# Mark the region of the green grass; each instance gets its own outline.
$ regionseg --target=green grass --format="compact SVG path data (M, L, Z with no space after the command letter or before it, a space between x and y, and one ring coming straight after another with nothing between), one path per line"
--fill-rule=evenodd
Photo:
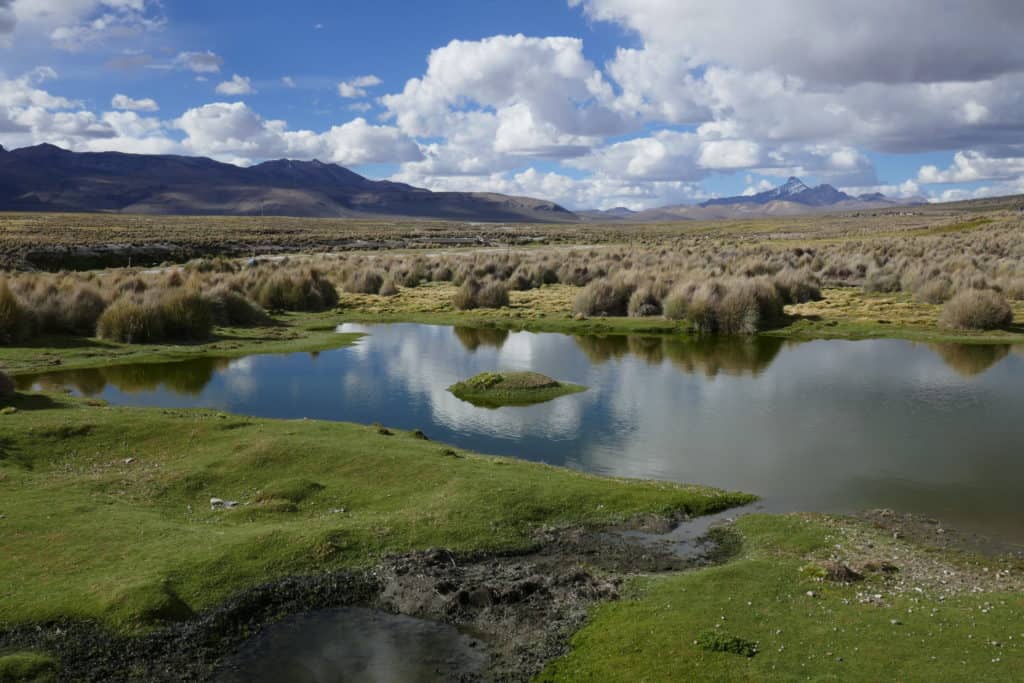
M94 618L127 632L190 616L247 587L279 577L370 565L384 555L434 547L469 551L526 547L538 525L614 523L645 512L704 514L749 501L752 497L696 486L606 479L523 461L461 453L403 432L383 433L375 427L341 423L252 419L203 410L171 410L104 407L68 397L36 394L15 398L16 411L0 417L0 625L64 618ZM240 502L236 509L211 511L210 497Z
M599 607L587 626L573 638L571 654L549 665L541 681L770 681L815 680L856 681L1019 680L1024 667L1024 599L1020 593L964 593L941 600L930 590L895 595L886 605L861 603L859 596L880 590L880 575L850 585L821 581L819 573L806 571L809 559L824 558L852 541L816 517L754 515L741 518L735 525L744 546L739 558L725 565L689 573L635 580L626 599ZM880 549L887 542L878 531L864 530ZM900 553L926 552L901 547Z
M7 654L0 653L0 683L42 683L54 680L58 669L56 660L47 655L33 652L15 652Z
M485 372L453 385L447 389L460 399L478 406L489 407L514 406L522 406L545 402L559 397L584 391L586 387L574 384L559 382L538 372Z
M97 339L64 335L47 335L16 346L0 346L0 368L12 375L46 370L88 368L115 364L155 363L209 357L227 358L262 353L282 353L322 351L351 344L359 335L339 334L334 331L339 321L338 313L287 313L274 316L274 324L268 326L216 328L209 342L184 344L125 344Z

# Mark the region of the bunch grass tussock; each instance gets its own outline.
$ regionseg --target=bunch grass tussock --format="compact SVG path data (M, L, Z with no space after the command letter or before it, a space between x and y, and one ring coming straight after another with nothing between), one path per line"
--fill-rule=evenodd
M13 343L36 334L94 335L100 317L123 298L137 303L171 290L200 290L212 306L217 325L262 324L261 311L326 311L338 306L340 288L356 302L384 306L382 301L358 298L364 296L422 300L409 293L428 284L452 283L458 291L445 290L446 310L514 309L524 293L543 292L553 287L573 288L572 302L561 314L593 318L658 318L689 322L704 334L751 334L783 323L779 305L808 310L828 292L855 290L869 300L916 302L925 311L973 290L1000 292L1009 302L1024 301L1024 250L1019 219L993 218L962 220L944 215L934 218L847 219L830 217L796 220L793 225L772 221L716 224L714 232L681 225L636 227L631 230L587 226L550 232L540 225L535 230L549 244L538 248L352 252L241 259L214 257L151 271L127 268L88 272L18 272L7 276L9 293L0 290L0 343ZM417 227L405 237L444 236L463 234L448 226ZM526 229L510 228L491 237L515 241ZM587 240L587 247L565 246L574 240ZM937 309L927 324L938 330ZM478 234L491 234L489 227L477 227Z

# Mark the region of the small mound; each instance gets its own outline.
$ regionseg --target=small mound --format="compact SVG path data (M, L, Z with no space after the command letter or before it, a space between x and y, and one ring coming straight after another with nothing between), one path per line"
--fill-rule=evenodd
M485 372L451 386L447 389L460 399L481 407L494 407L524 405L529 405L548 401L561 396L587 390L583 386L560 382L540 373L524 371L516 372Z

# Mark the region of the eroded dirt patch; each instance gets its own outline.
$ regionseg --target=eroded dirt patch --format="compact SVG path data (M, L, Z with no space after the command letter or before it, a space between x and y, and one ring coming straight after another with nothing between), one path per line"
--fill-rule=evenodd
M95 622L69 621L26 626L0 634L0 648L50 652L62 661L59 681L131 680L144 681L216 680L230 672L230 656L243 642L286 616L319 609L360 606L447 623L482 640L490 658L486 673L457 674L455 680L527 681L548 661L567 652L568 639L582 624L590 608L600 601L617 599L625 577L637 574L680 570L710 563L718 546L709 540L704 551L679 555L670 544L653 543L644 536L570 528L540 530L531 551L515 554L457 554L438 549L389 558L373 570L287 578L247 590L220 606L186 622L167 625L145 636L129 637L112 635Z

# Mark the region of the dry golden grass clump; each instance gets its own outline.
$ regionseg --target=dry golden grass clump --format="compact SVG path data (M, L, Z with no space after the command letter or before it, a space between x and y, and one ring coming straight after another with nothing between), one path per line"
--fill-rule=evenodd
M322 311L336 306L339 300L337 291L332 283L317 270L307 269L277 271L264 278L257 278L247 289L258 304L269 310L304 311Z
M167 290L160 293L152 292L140 297L122 297L109 306L98 321L96 331L99 338L126 343L154 343L172 340L177 341L197 341L207 339L212 331L214 319L213 308L198 292Z
M33 331L33 322L30 314L11 290L6 280L0 280L0 343L8 344L23 340L31 335Z
M509 305L509 289L507 284L501 281L493 280L481 283L471 276L462 283L453 300L453 305L459 310L470 310L480 308L501 308Z
M940 325L949 329L968 330L990 330L1008 327L1013 321L1013 312L1005 297L994 290L967 290L956 295L945 304L940 315Z

